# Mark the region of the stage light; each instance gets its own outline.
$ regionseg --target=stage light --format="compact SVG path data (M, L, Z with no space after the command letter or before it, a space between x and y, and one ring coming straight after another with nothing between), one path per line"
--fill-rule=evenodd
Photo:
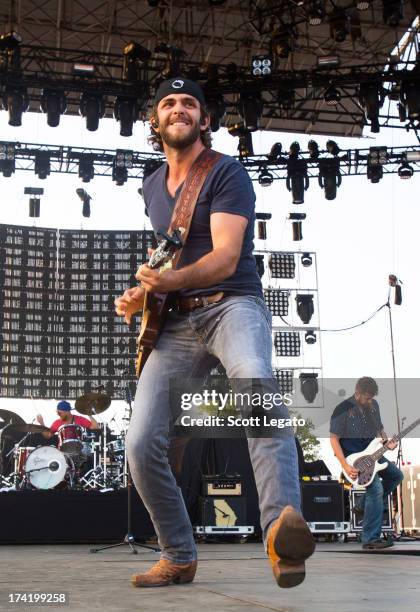
M256 213L257 229L257 238L262 240L266 240L267 236L266 226L266 222L271 219L272 216L271 213Z
M49 174L51 170L50 157L50 153L47 151L37 151L35 155L35 159L34 168L35 173L41 180L46 179Z
M269 258L268 263L271 274L273 278L287 279L291 279L295 278L295 257L293 253L272 253Z
M239 154L240 158L250 157L254 155L252 139L252 133L244 127L243 124L236 124L227 128L230 135L234 136L239 138L238 149Z
M259 128L259 122L262 115L263 105L260 92L252 93L240 93L238 107L238 111L243 121L244 128L250 132L255 131Z
M334 67L338 67L340 64L340 59L339 57L334 55L329 55L331 56L321 56L317 57L317 66L320 68L327 67L331 68Z
M287 317L289 313L289 291L282 290L276 289L264 289L264 300L270 312L274 316Z
M302 221L307 218L305 213L289 213L289 220L292 220L292 233L293 241L300 241L303 239L302 226Z
M420 119L420 81L417 73L417 80L416 78L404 80L401 84L400 99L407 111L408 117L411 121Z
M0 143L0 170L4 177L10 177L15 171L15 145L11 143Z
M420 160L420 151L406 151L404 155L407 162L419 162Z
M324 95L324 100L328 106L335 106L339 103L341 99L341 95L337 88L333 86L330 86L325 90Z
M123 49L123 54L124 58L123 60L122 79L133 82L141 81L141 70L143 66L151 57L151 53L148 49L133 41L131 41L125 45Z
M367 163L367 176L369 180L373 183L378 183L382 179L383 175L383 166L387 161L388 157L387 152L387 147L371 147L369 151Z
M317 395L319 390L318 383L318 374L316 373L301 372L299 376L300 382L300 389L302 394L304 398L309 404L313 403Z
M40 199L34 197L29 199L29 217L34 218L36 218L40 216Z
M78 188L77 190L76 188L76 193L79 197L83 203L82 212L83 217L88 218L90 217L91 212L90 205L91 197L84 189Z
M350 22L350 18L347 12L343 10L338 9L329 14L330 31L330 35L332 39L336 42L340 43L344 42L347 36L350 32L351 27Z
M289 192L292 192L292 200L294 204L302 204L304 201L304 192L309 188L309 179L307 173L307 165L306 160L298 158L300 148L299 143L295 142L290 146L289 157L287 161L287 171L286 186Z
M319 168L318 180L319 186L324 189L325 197L328 201L336 199L337 189L341 184L342 180L340 170L340 162L338 157L333 158L323 158L319 160L318 170Z
M297 332L276 332L274 338L274 344L275 348L276 356L283 356L287 357L294 356L300 356L300 349L301 345L300 338L300 334Z
M358 100L361 107L364 110L366 118L371 122L371 132L376 133L380 132L379 123L379 112L384 102L384 91L382 84L374 82L366 82L360 84Z
M274 143L271 148L270 152L267 156L267 158L270 163L274 163L280 160L282 155L282 144L280 143Z
M99 119L103 117L105 113L105 101L101 94L84 92L81 97L79 111L82 117L86 118L86 127L88 131L95 131L98 129Z
M272 72L272 59L268 56L261 55L259 56L254 56L252 59L252 66L251 70L253 76L269 76Z
M80 156L79 163L79 167L78 174L84 183L86 183L93 179L95 170L94 169L94 156L87 154Z
M279 108L283 110L289 110L293 109L295 102L295 92L291 85L283 85L279 88L277 96Z
M308 141L308 146L307 146L310 157L311 160L315 160L318 159L319 155L319 147L316 141L312 140Z
M409 179L413 176L414 172L413 168L407 162L403 162L399 168L398 170L398 174L400 178L405 180Z
M305 334L305 342L310 345L317 343L316 342L316 334L314 330L307 330Z
M310 7L308 15L308 21L309 25L313 26L317 26L321 24L324 19L326 14L324 2L320 0L313 0Z
M81 63L78 62L73 65L73 72L75 75L82 76L87 76L85 77L93 76L95 72L95 67L93 64Z
M256 263L257 271L257 273L261 279L264 274L265 270L264 261L264 256L259 254L255 254L257 255L254 255Z
M47 124L51 127L58 127L60 120L60 116L66 112L67 104L65 94L63 90L48 89L44 89L41 96L40 107L43 112L47 114Z
M261 186L263 187L267 187L272 185L273 181L273 175L266 169L268 168L262 168L258 177L258 181Z
M297 294L295 298L297 306L297 313L299 317L304 324L308 324L313 316L314 311L313 298L313 294Z
M126 150L121 150L117 149L113 164L112 177L113 181L119 186L122 186L126 181L128 177L128 168L132 168L133 164L133 152Z
M29 103L29 99L26 88L18 86L7 86L3 95L3 106L5 110L9 112L9 119L8 124L17 127L22 125L22 114L28 109Z
M6 50L10 50L15 48L19 46L22 41L22 36L15 31L12 31L6 34L0 35L0 51Z
M337 156L341 150L336 142L332 140L328 140L326 144L326 148L329 154L330 153L332 155Z
M271 51L273 55L283 59L287 58L293 49L293 45L292 41L293 37L293 33L286 26L277 31L273 36L270 43Z
M311 266L313 262L311 254L307 252L306 252L302 254L301 258L301 262L302 266L306 267L310 267Z
M293 393L293 386L294 388L293 379L293 370L289 370L274 368L273 370L273 374L279 385L279 389L281 394L289 393Z
M120 122L120 135L124 137L128 137L132 136L133 130L133 124L137 121L140 108L136 99L127 97L117 96L114 105L114 118Z
M356 8L360 11L365 11L369 9L371 5L371 0L358 0L356 6Z
M206 105L207 111L210 117L210 128L213 133L219 130L221 121L225 115L226 111L225 103L222 95L216 95L212 96L211 93L206 99Z
M397 27L404 18L403 9L403 4L402 0L383 0L383 19L385 24L392 27Z

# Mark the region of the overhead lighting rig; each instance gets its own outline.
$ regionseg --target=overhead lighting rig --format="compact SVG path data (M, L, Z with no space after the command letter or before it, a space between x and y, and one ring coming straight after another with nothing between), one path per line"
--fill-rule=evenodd
M0 143L0 170L5 178L10 178L15 171L15 145L11 143Z
M371 124L371 133L377 133L380 131L379 120L379 113L384 103L385 93L384 89L381 83L375 82L365 82L360 84L358 100L360 105L364 112L367 120L369 120Z
M57 89L44 89L42 93L40 105L41 110L47 115L47 124L51 127L57 127L59 124L61 115L65 113L67 108L66 96L63 90Z
M102 94L94 92L84 92L81 97L80 102L80 107L79 111L82 117L86 118L86 127L88 131L97 131L99 124L99 120L105 115L105 101Z
M287 171L286 186L288 191L292 192L293 204L302 204L304 201L304 193L309 187L309 180L307 172L307 163L305 159L299 158L300 144L294 141L290 147L289 156L287 163Z

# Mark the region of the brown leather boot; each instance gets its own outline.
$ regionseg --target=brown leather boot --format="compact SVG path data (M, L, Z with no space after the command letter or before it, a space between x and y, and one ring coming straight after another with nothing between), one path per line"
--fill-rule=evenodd
M197 560L187 564L177 564L165 559L160 559L157 563L150 568L145 574L134 574L131 578L131 582L134 587L156 587L167 586L172 582L178 584L192 582L195 576L197 565Z
M277 583L280 587L287 588L296 586L304 580L305 576L305 560L315 551L315 541L306 522L303 518L293 507L289 505L282 510L278 519L271 524L267 539L267 551Z

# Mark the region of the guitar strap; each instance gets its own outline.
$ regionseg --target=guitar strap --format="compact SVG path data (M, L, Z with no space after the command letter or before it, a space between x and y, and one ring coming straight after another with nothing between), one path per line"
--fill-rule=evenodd
M180 194L175 204L170 224L168 230L168 234L172 235L175 229L181 233L182 242L184 246L188 236L192 218L198 198L206 178L211 170L223 155L210 149L204 149L194 162L188 173ZM183 247L180 248L175 254L172 260L172 268L175 269L179 262Z

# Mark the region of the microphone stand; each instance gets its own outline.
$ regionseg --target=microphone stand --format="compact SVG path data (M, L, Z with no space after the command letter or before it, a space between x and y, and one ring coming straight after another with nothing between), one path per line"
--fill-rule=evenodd
M127 472L126 476L127 482L127 532L122 542L118 543L90 549L90 553L97 553L109 549L128 545L129 549L132 554L138 554L138 551L136 547L152 550L154 552L160 552L160 549L152 546L138 543L135 539L132 529L132 493L133 483L128 462L127 462ZM132 399L129 387L128 381L125 382L125 398L128 405L130 418L131 420L132 408Z

